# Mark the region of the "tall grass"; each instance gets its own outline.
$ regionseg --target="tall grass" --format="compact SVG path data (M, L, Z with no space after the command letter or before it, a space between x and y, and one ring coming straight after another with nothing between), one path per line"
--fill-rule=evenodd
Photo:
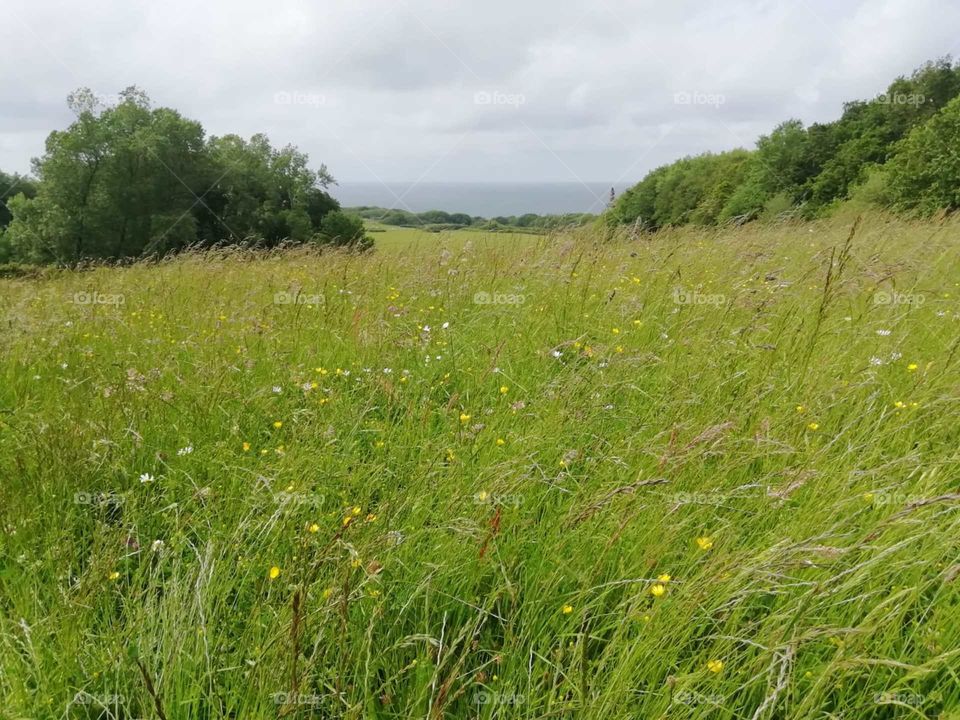
M663 232L650 237L604 239L590 231L529 240L456 234L363 255L227 250L120 268L99 267L31 280L0 280L0 717L11 718L660 718L960 717L960 363L960 225L907 223L876 216L853 228L845 222Z

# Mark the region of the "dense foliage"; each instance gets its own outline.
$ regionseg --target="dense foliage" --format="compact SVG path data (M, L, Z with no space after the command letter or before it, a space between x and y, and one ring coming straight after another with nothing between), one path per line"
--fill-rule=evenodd
M871 100L846 103L841 118L831 123L806 125L792 118L758 140L755 149L688 157L654 170L619 198L607 217L610 222L636 224L649 229L686 224L711 225L732 221L737 222L792 213L807 217L817 216L857 193L878 205L924 213L960 207L960 161L951 149L960 144L960 110L954 100L960 93L960 67L947 58L923 65L910 76L896 79L884 94Z
M249 141L234 135L207 138L201 124L169 108L153 108L144 92L132 86L120 94L120 103L104 109L89 90L78 90L67 100L77 119L65 130L50 133L43 156L33 161L37 184L28 181L0 207L0 227L6 226L0 243L0 260L69 263L92 258L119 258L168 253L189 246L248 241L273 247L281 242L332 241L366 242L362 231L332 234L322 226L328 214L340 207L326 190L334 181L324 166L312 171L306 155L292 146L273 148L265 135L254 135Z

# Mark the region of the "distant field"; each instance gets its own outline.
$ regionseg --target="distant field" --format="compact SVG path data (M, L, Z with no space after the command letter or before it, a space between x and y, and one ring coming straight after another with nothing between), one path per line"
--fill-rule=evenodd
M604 241L591 231L549 237L392 229L375 235L376 251L363 255L299 250L270 253L233 249L126 267L54 273L44 280L0 280L0 718L581 718L878 719L960 717L960 224L912 224L879 216L853 221L670 232Z
M389 226L367 221L366 224L378 250L387 251L413 251L433 248L439 244L460 248L469 243L480 245L504 243L519 244L537 243L544 240L544 235L504 232L498 233L475 230L460 230L435 233L412 228Z

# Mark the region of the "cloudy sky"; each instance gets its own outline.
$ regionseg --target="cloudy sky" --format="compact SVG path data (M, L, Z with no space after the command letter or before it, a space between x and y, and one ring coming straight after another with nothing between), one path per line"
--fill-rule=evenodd
M634 182L648 170L684 154L747 146L782 120L795 116L807 122L836 118L844 100L877 96L896 75L907 73L926 60L960 51L960 4L952 0L514 0L165 0L35 0L4 3L0 25L0 169L27 172L30 158L41 153L46 134L71 122L64 98L73 89L86 85L108 100L131 83L144 88L156 104L169 105L202 122L210 134L266 132L276 144L293 143L330 168L339 181L571 181Z

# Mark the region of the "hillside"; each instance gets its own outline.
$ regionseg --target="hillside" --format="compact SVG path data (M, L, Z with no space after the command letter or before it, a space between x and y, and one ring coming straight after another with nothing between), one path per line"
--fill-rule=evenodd
M596 229L509 241L479 233L440 234L363 254L306 246L284 250L221 249L128 266L49 271L39 280L0 280L0 523L0 697L0 717L128 718L423 717L686 718L956 717L960 530L958 373L960 272L957 221L922 224L872 214L857 225L850 219L606 237Z

